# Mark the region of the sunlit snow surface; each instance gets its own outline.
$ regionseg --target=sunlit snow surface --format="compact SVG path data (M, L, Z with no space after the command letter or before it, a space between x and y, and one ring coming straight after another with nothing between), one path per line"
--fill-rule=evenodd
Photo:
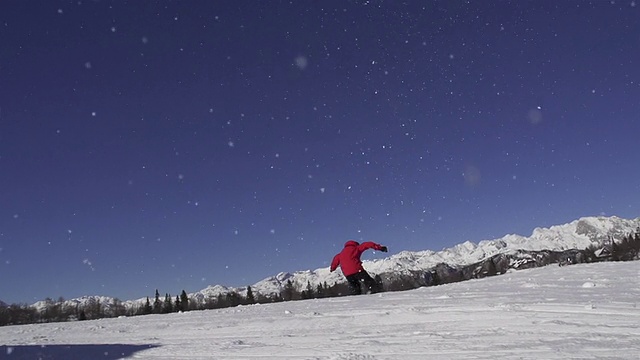
M512 272L495 277L409 291L239 307L227 309L78 322L0 327L0 359L348 359L639 359L640 348L640 261L621 263L582 264L564 267L553 266Z

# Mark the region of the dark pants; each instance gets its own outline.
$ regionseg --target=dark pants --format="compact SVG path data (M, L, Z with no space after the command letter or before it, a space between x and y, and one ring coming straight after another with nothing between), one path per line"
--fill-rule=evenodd
M362 294L361 282L364 282L365 289L366 293L371 293L376 291L377 287L375 280L365 271L361 270L360 272L347 276L346 276L349 286L352 295L358 295Z

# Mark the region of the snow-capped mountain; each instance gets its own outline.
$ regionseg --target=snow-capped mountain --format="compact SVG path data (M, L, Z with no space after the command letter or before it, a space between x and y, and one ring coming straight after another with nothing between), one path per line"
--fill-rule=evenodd
M515 254L521 251L539 251L543 250L560 251L575 249L584 249L592 245L602 245L611 238L618 240L629 234L640 232L640 217L635 219L625 219L614 216L610 217L598 216L600 217L584 217L566 224L534 229L530 237L510 234L498 239L480 241L478 244L469 241L438 251L427 250L414 252L403 251L383 259L364 261L364 267L372 274L392 273L402 275L429 270L440 264L445 263L451 266L466 266L500 254ZM340 270L331 273L327 267L313 270L298 271L293 273L282 272L251 285L252 291L256 294L268 295L280 293L289 279L297 290L304 290L308 284L314 287L325 282L329 285L345 282ZM189 294L189 298L201 303L233 291L245 297L247 291L246 287L229 287L218 285L212 285L199 291ZM113 298L90 296L66 301L65 305L85 305L90 302L98 301L102 304L113 304ZM145 303L146 298L122 302L125 307L138 307ZM33 305L40 309L47 305L47 302L39 302Z
M201 303L211 298L215 298L221 294L225 294L231 291L239 292L243 289L239 289L231 288L219 285L210 286L195 293L189 294L189 298L197 301Z
M115 305L116 299L112 297L106 296L81 296L83 297L67 300L62 304L66 307L72 307L87 308L93 304L98 304L102 307L108 311L112 307ZM40 311L44 311L52 305L56 303L56 301L50 300L45 300L34 303L32 306Z
M461 266L473 264L498 254L513 254L521 250L530 251L550 250L559 251L574 249L585 249L593 244L602 245L610 238L619 239L626 235L640 231L640 217L635 219L625 219L614 216L610 217L598 216L600 217L584 217L566 224L534 229L531 235L527 237L514 234L510 234L498 239L480 241L478 244L469 241L437 252L429 250L415 252L403 251L384 259L364 261L364 266L371 274L392 273L408 273L412 271L424 271L442 263L454 266ZM328 268L321 268L314 270L299 271L292 273L281 273L263 280L251 286L253 291L262 294L275 294L280 292L289 279L297 289L304 289L308 283L314 286L326 282L330 285L345 281L340 271L330 273ZM218 295L220 291L224 292L234 290L242 294L247 288L210 287L190 295L199 298Z

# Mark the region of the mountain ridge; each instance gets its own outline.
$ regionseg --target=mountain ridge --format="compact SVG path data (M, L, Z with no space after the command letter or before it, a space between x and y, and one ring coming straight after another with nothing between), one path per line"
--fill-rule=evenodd
M441 263L457 266L469 265L499 254L512 254L522 250L531 251L540 251L544 250L559 251L574 249L584 249L592 245L602 244L612 237L618 239L640 229L640 217L633 219L626 219L615 216L593 216L580 218L565 224L551 226L548 228L536 227L528 237L515 234L508 234L499 239L482 240L476 244L469 240L437 252L432 250L414 251L402 251L387 258L363 261L364 266L372 275L389 272L407 273L413 271L422 271L432 268ZM262 294L276 294L280 292L287 280L291 280L295 288L304 289L309 282L312 286L326 282L330 285L337 282L345 282L340 269L332 273L325 267L314 270L297 271L293 273L281 273L264 279L252 285L252 291ZM207 288L193 294L199 298L220 295L211 291ZM243 294L247 288L227 288Z
M619 239L628 234L640 231L640 217L633 219L626 219L615 216L592 216L583 217L565 224L551 226L547 228L535 227L529 237L516 234L508 234L498 239L482 240L477 243L467 241L439 251L428 250L416 251L401 251L382 259L367 260L363 261L364 266L372 275L384 273L408 274L427 271L442 263L455 267L469 265L500 254L515 254L521 251L561 251L575 249L584 249L592 245L602 245L612 238ZM255 294L269 295L280 294L287 282L291 281L296 289L301 290L309 284L315 286L325 283L331 285L345 281L340 269L330 273L328 266L312 270L304 270L293 272L281 272L250 285ZM189 298L201 303L233 291L245 297L248 287L231 287L220 285L209 285L204 289L188 294ZM104 304L115 300L107 296L85 296L64 302L74 306L97 300ZM126 307L140 306L145 303L147 297L121 302ZM41 309L51 302L38 301L33 306Z

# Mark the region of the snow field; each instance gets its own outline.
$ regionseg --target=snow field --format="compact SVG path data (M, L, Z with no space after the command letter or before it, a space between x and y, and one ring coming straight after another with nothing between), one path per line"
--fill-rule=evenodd
M554 266L510 272L500 276L402 292L246 306L225 309L78 322L2 327L0 333L0 359L34 358L35 353L44 359L85 358L96 351L104 359L401 359L636 359L640 353L640 262L582 264L563 267Z

